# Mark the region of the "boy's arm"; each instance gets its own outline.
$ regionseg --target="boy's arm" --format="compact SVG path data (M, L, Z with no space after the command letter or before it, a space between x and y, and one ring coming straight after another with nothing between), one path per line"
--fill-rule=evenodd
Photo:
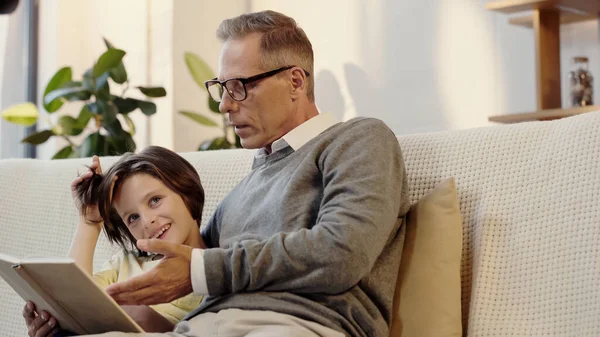
M96 246L102 227L102 223L95 225L91 225L85 222L83 215L79 221L71 245L69 252L69 257L73 258L77 265L90 275L93 273L93 259Z

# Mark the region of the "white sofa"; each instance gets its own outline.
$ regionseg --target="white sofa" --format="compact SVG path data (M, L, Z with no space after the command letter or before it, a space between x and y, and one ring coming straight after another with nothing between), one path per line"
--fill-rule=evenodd
M463 330L467 336L600 336L600 111L552 122L537 122L489 127L460 131L400 136L399 141L404 153L408 176L411 201L416 201L446 177L455 176L463 218L462 294ZM0 251L20 257L34 255L66 256L75 225L76 213L69 191L69 183L90 159L54 161L30 160L0 160ZM207 198L203 220L207 221L219 200L249 171L253 153L244 149L183 154L200 172ZM0 336L26 336L21 316L23 301L0 279L1 312L0 319ZM96 267L111 254L111 248L102 240L96 255ZM102 163L108 167L116 158L103 158Z

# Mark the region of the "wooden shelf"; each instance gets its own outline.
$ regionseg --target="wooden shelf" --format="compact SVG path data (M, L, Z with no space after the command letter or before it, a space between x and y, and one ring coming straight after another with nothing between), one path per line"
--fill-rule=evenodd
M487 119L492 122L507 123L513 123L529 121L558 119L592 111L600 110L600 106L592 106L567 109L561 109L560 43L560 25L570 23L596 19L600 16L600 0L492 0L486 4L486 9L508 14L531 10L531 14L509 18L509 23L533 28L534 35L536 66L535 70L536 82L536 92L537 112L493 116Z
M598 19L598 16L592 15L583 15L567 12L560 12L560 24L567 24L585 21L596 20ZM529 28L533 28L534 17L532 13L531 15L518 16L509 18L509 23L515 25L523 26Z
M569 117L584 113L595 111L600 111L600 106L587 106L583 107L579 107L566 109L550 109L527 113L508 114L504 115L491 116L487 119L491 122L504 123L515 123L531 121L536 121L551 120Z
M500 0L487 2L486 7L487 9L501 12L507 14L530 10L545 9L558 9L564 12L568 12L581 15L588 15L597 16L600 12L600 1L594 0Z

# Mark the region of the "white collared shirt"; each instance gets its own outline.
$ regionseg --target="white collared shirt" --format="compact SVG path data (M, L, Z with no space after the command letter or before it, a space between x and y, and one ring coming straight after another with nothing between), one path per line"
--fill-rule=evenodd
M309 141L330 127L339 122L332 114L326 113L319 114L310 119L293 129L281 138L273 142L271 146L271 153L274 153L288 146L288 145L295 151L297 150ZM260 158L269 155L265 148L260 148L255 155L256 158Z

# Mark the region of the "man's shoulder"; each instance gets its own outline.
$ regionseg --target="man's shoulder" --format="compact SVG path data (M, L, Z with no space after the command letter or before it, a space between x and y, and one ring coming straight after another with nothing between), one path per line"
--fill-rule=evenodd
M380 119L368 117L355 117L344 122L339 123L333 126L329 129L330 135L339 140L348 137L358 141L357 137L364 138L396 138L392 130Z
M336 124L334 127L336 127L342 131L361 129L360 130L366 129L370 129L385 130L391 132L391 129L381 120L376 118L368 117L355 117L341 123Z

